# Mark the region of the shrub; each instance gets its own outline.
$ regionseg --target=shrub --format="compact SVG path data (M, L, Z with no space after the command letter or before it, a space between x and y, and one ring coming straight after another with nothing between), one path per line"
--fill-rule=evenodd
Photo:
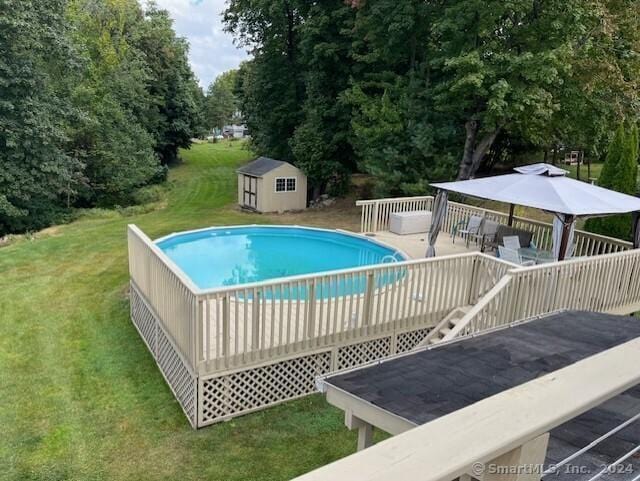
M638 131L635 125L628 129L622 123L616 131L609 147L604 165L598 182L600 186L628 194L633 195L637 193L638 145ZM631 214L589 219L585 226L588 231L617 238L626 239L631 239Z

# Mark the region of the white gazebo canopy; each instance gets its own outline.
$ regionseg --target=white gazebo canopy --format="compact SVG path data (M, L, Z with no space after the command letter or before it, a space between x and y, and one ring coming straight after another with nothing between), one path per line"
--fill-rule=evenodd
M640 199L632 196L566 177L566 171L548 164L535 164L514 169L517 173L469 180L430 184L435 188L480 198L536 208L550 212L575 216L597 216L627 213L640 210Z
M514 169L517 173L460 181L430 184L435 188L446 191L459 193L468 196L492 200L535 208L554 213L564 226L561 238L563 245L558 245L559 259L562 260L570 242L569 235L577 217L612 215L640 211L640 199L635 197L576 180L566 177L567 171L548 164L541 163L521 167Z

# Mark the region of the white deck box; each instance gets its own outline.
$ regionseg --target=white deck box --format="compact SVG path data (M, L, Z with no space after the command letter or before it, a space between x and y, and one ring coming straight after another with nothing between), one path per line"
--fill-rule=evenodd
M389 228L390 232L401 235L406 234L424 233L429 232L431 223L432 213L429 211L412 211L410 212L403 212L391 213L389 219Z

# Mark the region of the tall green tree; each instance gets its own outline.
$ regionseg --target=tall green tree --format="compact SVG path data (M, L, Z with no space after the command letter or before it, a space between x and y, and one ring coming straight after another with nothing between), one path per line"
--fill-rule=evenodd
M304 101L302 107L301 120L290 140L290 144L296 164L306 173L312 186L312 197L316 198L326 191L336 194L345 190L351 172L356 169L355 155L351 141L351 108L344 94L348 88L351 75L351 38L349 33L354 27L354 11L341 0L314 3L307 13L307 19L300 29L300 52L301 62L304 66Z
M134 35L133 45L139 49L143 55L149 71L149 77L146 87L155 105L155 111L151 122L147 127L155 138L155 150L163 164L168 165L176 162L179 148L188 148L198 128L198 117L201 113L195 94L197 83L188 62L188 44L185 39L177 37L173 28L173 23L167 11L158 8L154 3L150 3L144 13L144 20Z
M638 148L637 127L627 127L622 123L617 129L609 146L605 162L598 181L600 186L628 194L633 195L638 193L637 177L638 173L638 166L637 162ZM619 215L606 217L589 219L586 224L587 230L604 235L628 240L631 236L631 215Z
M313 183L322 185L329 172L349 172L355 164L379 178L379 193L392 194L424 192L430 180L474 177L489 158L492 163L504 161L504 151L543 148L559 144L576 146L597 157L605 150L610 134L608 126L624 118L638 117L640 84L640 21L632 0L563 0L517 2L466 0L451 2L426 2L419 0L366 0L316 2L233 0L226 14L227 27L256 54L243 74L243 110L259 151L298 162L310 175ZM333 138L332 131L343 133L346 140Z
M84 0L75 0L69 4L68 16L74 27L74 42L83 62L82 71L77 80L73 95L75 104L84 114L83 120L72 125L73 152L85 163L84 174L87 180L78 194L79 205L100 205L104 206L127 203L134 189L147 183L160 171L159 160L154 150L155 140L148 127L150 122L156 115L153 97L146 86L151 80L150 73L143 54L132 46L132 37L143 22L143 13L135 0L106 1Z
M240 102L236 95L236 90L238 70L230 70L218 76L210 85L207 91L205 106L205 117L207 125L209 129L216 128L221 130L223 126L239 120L236 115L240 108Z
M198 88L187 61L187 44L176 37L167 13L151 4L145 13L136 0L52 0L48 2L0 0L0 234L41 228L63 218L75 207L109 206L131 202L136 188L162 179L166 170L161 164L174 161L179 147L188 147L202 108L197 105Z
M77 115L69 99L68 83L60 80L77 68L68 34L68 26L64 17L65 1L0 0L0 236L6 233L40 228L47 225L59 215L67 197L76 186L82 165L69 155L66 148L68 140L66 126Z
M434 4L414 0L401 2L382 1L357 3L357 14L353 40L354 80L348 96L353 106L352 124L354 132L353 143L361 162L361 168L377 177L377 195L392 195L425 193L429 181L446 179L454 175L457 161L455 157L456 129L454 121L434 107L432 69L427 41L435 13Z
M611 125L615 125L623 118L637 118L640 87L640 57L637 53L640 48L640 18L634 14L634 2L603 1L589 3L598 12L599 22L592 25L576 43L571 53L569 75L565 76L562 83L554 94L557 108L543 135L548 146L557 145L573 146L585 151L585 155L594 159L604 159L611 137Z
M295 161L289 141L303 118L304 84L303 68L300 56L300 31L308 9L311 4L300 0L230 0L224 15L227 30L235 34L240 44L250 49L253 57L243 76L243 95L242 110L245 121L251 133L256 150L266 155L284 160Z
M194 81L191 85L193 98L196 106L196 112L193 121L193 136L199 138L204 138L210 130L208 127L206 119L206 96L203 90L198 83Z

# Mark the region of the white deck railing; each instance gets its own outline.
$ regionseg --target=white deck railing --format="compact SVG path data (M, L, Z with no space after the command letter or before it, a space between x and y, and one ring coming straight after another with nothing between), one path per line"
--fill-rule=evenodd
M137 226L129 225L128 231L129 267L131 280L146 299L155 315L169 334L182 355L192 366L196 363L195 351L198 315L198 298L194 291L196 287L150 239Z
M618 314L627 314L640 310L640 250L637 249L608 255L575 259L567 261L511 270L463 317L444 339L449 340L457 336L471 334L506 325L514 321L540 315L562 309L576 309Z
M575 308L606 312L625 313L640 309L640 251L636 250L514 270L512 265L479 253L418 260L295 277L253 284L206 290L198 289L143 232L131 225L128 234L131 279L193 369L209 373L280 359L346 342L371 339L381 335L420 326L434 325L457 307L474 305L447 337L481 331L520 319L564 308ZM380 225L385 226L390 212L396 209L429 208L430 198L420 198L418 202L382 203ZM584 241L582 245L588 250L627 249L625 242L594 236L594 242ZM453 203L447 220L449 226L478 209ZM538 238L543 238L547 224L526 220L528 226L538 226ZM484 210L486 215L503 214Z
M356 201L356 205L361 207L361 233L373 233L388 230L390 213L420 210L431 210L433 202L433 197L429 196L392 198ZM632 244L623 240L591 233L576 229L575 236L575 256L591 256L618 252L632 248ZM460 223L464 223L473 215L484 217L502 224L507 224L509 216L505 213L455 202L448 202L448 208L443 227L443 232L449 232ZM533 233L533 241L537 247L543 250L552 250L553 245L552 236L552 224L516 216L514 216L513 226Z
M511 265L480 253L471 253L463 255L418 260L317 274L300 276L248 285L212 290L198 294L201 311L200 363L207 372L275 360L348 342L365 341L386 334L434 324L458 306L474 304L504 275Z
M374 360L412 348L423 340L429 330L456 308L472 306L468 313L445 338L464 333L477 332L523 318L561 308L575 308L599 311L626 313L640 309L640 251L635 250L523 269L478 252L293 277L265 282L206 290L199 289L138 227L130 226L128 231L130 272L132 287L132 318L193 425L202 426L312 392L314 375ZM278 385L263 385L262 376L266 376Z
M130 226L128 231L130 272L132 282L145 297L154 313L183 355L197 372L209 373L282 359L332 346L340 343L364 341L387 334L435 324L456 307L473 304L484 296L512 265L480 253L417 260L301 276L238 286L202 290L195 286L151 240L135 226Z
M423 196L419 197L414 197L392 198L369 200L358 200L355 205L362 207L361 216L361 232L366 233L374 233L380 231L388 230L389 224L389 217L391 213L400 212L406 212L422 210L431 210L433 202L433 196Z

